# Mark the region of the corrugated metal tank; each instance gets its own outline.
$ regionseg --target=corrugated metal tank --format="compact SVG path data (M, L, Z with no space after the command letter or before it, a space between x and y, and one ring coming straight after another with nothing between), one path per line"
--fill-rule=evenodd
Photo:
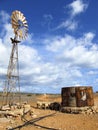
M93 94L93 90L91 86L81 86L77 87L66 87L62 88L61 96L62 98L62 103L61 101L62 107L80 107L89 106L93 106L94 104Z

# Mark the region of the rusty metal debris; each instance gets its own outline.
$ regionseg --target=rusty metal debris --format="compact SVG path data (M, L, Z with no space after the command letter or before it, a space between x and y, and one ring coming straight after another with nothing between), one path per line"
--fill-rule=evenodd
M22 117L22 121L23 119L25 123L16 127L10 129L8 130L13 130L22 128L27 126L30 125L36 126L47 130L59 130L59 129L47 127L46 126L42 126L35 123L38 121L44 119L48 117L54 116L56 113L57 112L50 114L33 119L29 120L28 121L25 117L25 113Z

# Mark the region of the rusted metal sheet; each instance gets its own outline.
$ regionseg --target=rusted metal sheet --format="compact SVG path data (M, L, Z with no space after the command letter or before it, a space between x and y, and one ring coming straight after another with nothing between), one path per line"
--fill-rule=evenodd
M89 106L93 106L94 105L93 92L92 87L80 87L76 88L76 95L77 99L76 97L77 101L76 99L77 105L78 107Z
M89 106L93 106L94 104L93 94L93 90L92 87L86 86L80 86L78 87L68 87L62 88L62 94L61 92L62 100L62 104L61 102L62 106L63 106L66 107L64 106L75 107L80 107Z
M82 107L87 106L87 100L86 87L77 87L76 90L76 98L77 96L76 100L77 104L78 107Z
M69 88L62 88L61 96L62 98L62 104L61 102L62 106L68 106L69 105L68 102L69 97L70 93Z
M94 104L93 89L91 88L87 88L87 105L89 106L93 106Z
M71 87L70 89L69 87L70 93L70 95L68 100L69 106L70 107L75 107L76 105L76 99L75 92L76 94L75 89L75 87Z
M66 88L62 88L62 94L61 92L62 98L62 104L61 102L62 106L68 106L73 107L71 106L76 106L76 99L75 92L75 88L71 87L72 88L67 87Z

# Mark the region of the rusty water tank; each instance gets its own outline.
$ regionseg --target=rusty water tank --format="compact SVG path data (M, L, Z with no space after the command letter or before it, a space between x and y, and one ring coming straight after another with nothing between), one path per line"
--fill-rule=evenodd
M63 87L62 90L61 94L62 100L61 105L62 103L62 107L80 107L89 106L93 106L94 105L93 90L91 86L80 86L76 87Z

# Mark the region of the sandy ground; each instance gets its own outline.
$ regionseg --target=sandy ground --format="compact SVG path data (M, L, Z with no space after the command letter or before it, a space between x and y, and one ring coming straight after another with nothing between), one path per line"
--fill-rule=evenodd
M6 130L6 128L8 128L14 130L48 130L48 129L55 130L98 130L98 113L96 114L89 115L77 114L72 114L62 113L57 111L49 110L45 110L37 109L36 106L36 101L49 101L56 102L54 101L61 102L61 98L60 95L47 95L49 96L44 95L40 95L26 96L26 95L22 97L22 100L25 101L27 100L28 102L32 107L33 116L31 117L29 114L29 112L21 121L21 117L18 117L14 119L13 118L11 119L4 120L0 119L0 130ZM98 94L94 94L94 98L95 104L96 105L98 106ZM9 120L11 121L8 121Z

